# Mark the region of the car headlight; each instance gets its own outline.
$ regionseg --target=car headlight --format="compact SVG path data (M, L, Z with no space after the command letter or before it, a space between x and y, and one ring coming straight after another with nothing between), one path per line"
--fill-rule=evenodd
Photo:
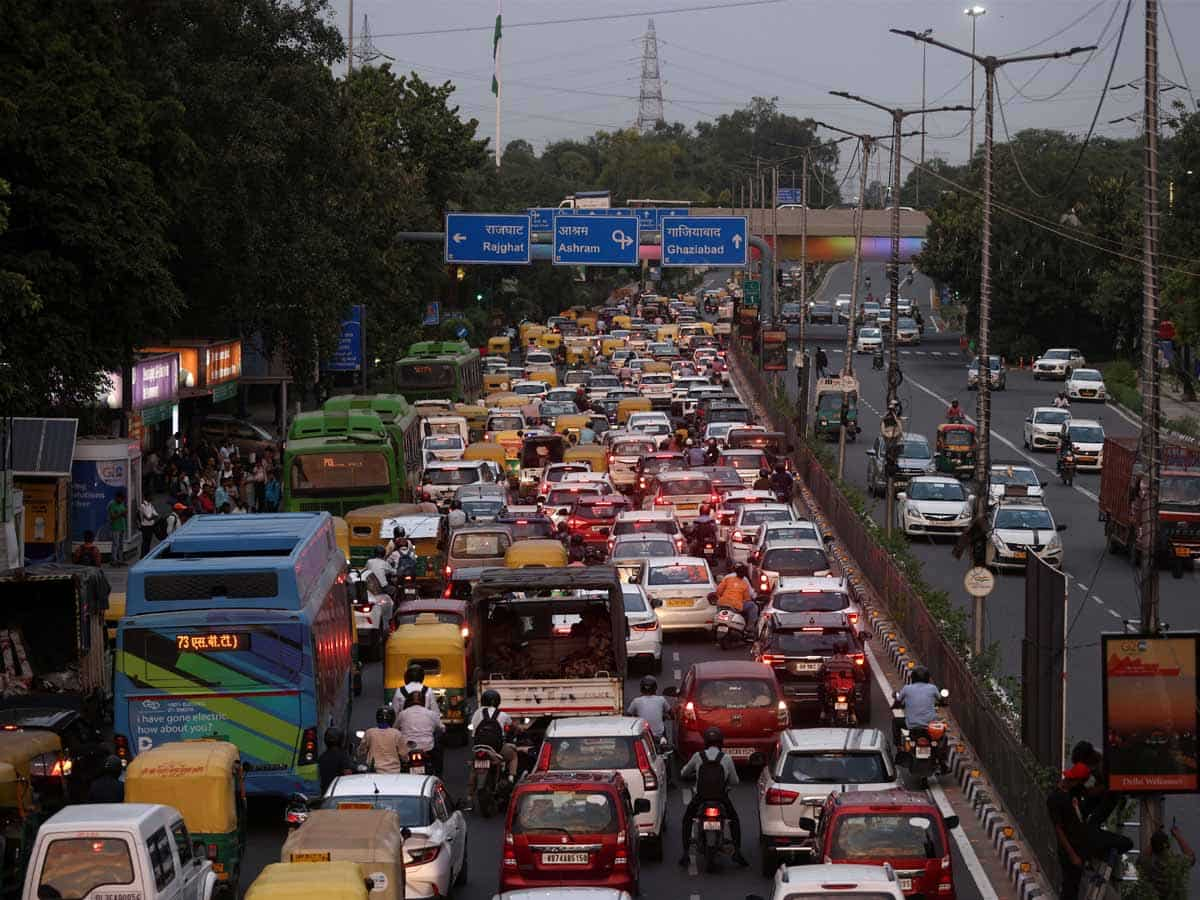
M1043 549L1048 552L1056 552L1062 549L1062 545L1060 537L1056 534L1047 541Z
M913 519L922 519L924 518L920 510L914 507L906 505L904 512L905 512L906 517Z
M1000 550L1006 550L1007 546L1000 536L994 532L992 535L992 540L995 547Z

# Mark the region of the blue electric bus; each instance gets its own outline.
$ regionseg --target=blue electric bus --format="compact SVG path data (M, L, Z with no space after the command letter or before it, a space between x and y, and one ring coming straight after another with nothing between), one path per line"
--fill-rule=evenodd
M188 521L129 571L125 615L118 624L114 692L114 731L118 755L126 759L160 743L217 736L237 744L246 767L246 792L259 795L320 794L316 762L326 727L348 728L351 702L352 608L347 595L345 556L336 544L333 520L327 513L281 513L277 514L201 516Z

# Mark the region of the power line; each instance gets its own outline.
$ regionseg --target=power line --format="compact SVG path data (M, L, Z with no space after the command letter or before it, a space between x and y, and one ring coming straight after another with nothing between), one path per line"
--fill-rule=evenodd
M1183 79L1185 87L1192 101L1193 109L1197 109L1198 105L1190 84L1186 70L1182 62L1168 19L1164 0L1159 0L1159 9L1169 40L1172 50Z
M1088 18L1104 5L1109 0L1100 0L1095 5L1090 8L1084 13L1069 23L1048 36L1030 45L1005 55L1013 55L1026 53L1030 50L1040 47L1061 35L1076 25ZM1116 1L1115 8L1119 8L1120 0Z
M1097 49L1089 53L1087 57L1079 64L1070 63L1078 68L1075 73L1060 89L1042 97L1033 97L1025 94L1024 89L1041 75L1053 60L1048 60L1031 75L1020 87L1016 87L1011 77L1002 69L1002 74L1019 96L1026 100L1033 102L1045 102L1058 97L1073 85L1096 55L1106 50L1111 43L1101 46L1120 6L1118 0L1096 41Z
M555 19L535 20L523 22L504 23L503 27L507 31L512 29L521 28L606 21L694 12L717 11L726 9L772 5L791 2L791 0L735 0L728 2L654 10L646 10ZM435 29L375 34L375 38L392 37L427 36L477 32L491 33L494 29L493 24L473 26L457 26Z

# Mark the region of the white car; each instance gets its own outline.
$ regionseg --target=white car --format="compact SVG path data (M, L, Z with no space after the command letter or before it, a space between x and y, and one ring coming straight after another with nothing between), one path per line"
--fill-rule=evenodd
M856 628L864 621L862 608L858 601L851 595L848 582L844 577L828 576L804 577L781 577L777 582L768 602L760 614L760 625L772 615L790 613L843 613Z
M649 859L661 860L663 856L663 836L667 806L667 758L662 756L645 720L629 716L588 716L553 720L546 730L534 777L541 771L606 772L618 771L623 777L631 800L646 799L650 806L649 811L635 814L641 852Z
M422 439L422 465L435 461L449 461L461 459L465 450L465 443L460 435L437 434L428 436Z
M453 887L466 881L468 827L464 814L449 796L441 779L431 775L391 774L372 773L339 776L332 781L321 801L321 808L336 809L348 804L390 809L398 814L401 825L411 829L412 836L404 841L405 861L405 896L416 898L446 897Z
M683 553L685 541L680 524L673 510L658 509L637 511L633 510L619 512L610 532L610 541L614 542L623 536L642 535L664 535L675 544L678 553Z
M644 397L651 400L652 404L664 406L670 401L675 383L671 373L643 373L639 380L639 389Z
M795 515L790 505L777 503L763 503L743 506L738 509L731 528L726 546L726 555L732 564L746 563L757 542L760 529L767 522L778 523L790 523L795 521Z
M882 332L878 327L868 326L859 329L856 339L855 346L855 352L860 354L871 353L882 347Z
M965 532L971 523L974 497L966 492L961 482L956 478L940 475L929 475L913 477L905 490L896 495L896 523L907 536L926 535L933 536L957 535Z
M663 630L708 630L712 624L715 608L708 600L708 594L716 592L716 583L706 560L698 557L679 556L671 558L653 558L645 561L636 581L644 588L652 603L658 601L662 604L654 607Z
M528 398L531 402L534 400L541 400L548 391L548 386L545 382L538 380L520 380L514 382L510 387L511 392Z
M747 427L747 423L730 422L714 422L706 425L702 441L705 445L711 440L716 440L720 447L724 446L725 439L729 431L735 428L743 428Z
M1023 429L1023 442L1026 449L1035 450L1058 450L1060 443L1062 428L1071 418L1069 410L1052 407L1035 407L1025 419Z
M1080 419L1072 418L1066 426L1070 445L1074 453L1076 470L1101 471L1103 464L1103 450L1105 434L1102 424L1096 420Z
M421 479L421 492L427 496L442 509L446 509L460 486L471 484L494 484L500 480L491 464L482 460L457 460L453 461L434 461L425 466Z
M1107 392L1101 371L1094 369L1081 368L1073 370L1067 379L1065 387L1070 400L1106 402Z
M900 886L900 881L891 864L886 863L881 866L850 864L825 864L789 867L780 867L775 873L774 886L770 897L762 900L785 900L796 897L817 897L826 896L825 885L837 884L837 895L849 898L866 897L872 900L903 900L905 895ZM507 894L502 900L510 900Z
M543 499L552 487L562 481L565 476L570 473L579 473L590 472L590 464L585 462L569 462L565 463L550 463L543 469L542 476L537 489L537 496L539 500Z
M781 731L778 740L778 751L770 755L771 762L761 770L757 786L763 876L770 876L782 862L811 859L811 834L800 826L800 818L818 819L830 791L883 791L901 787L892 759L888 738L879 729L814 727ZM845 879L841 870L854 867L837 865L838 896ZM847 896L869 896L874 900L879 894L853 894ZM785 896L820 896L805 892Z
M604 398L610 390L615 390L621 388L621 381L616 375L593 375L587 386L587 393L589 400L593 401Z
M626 427L629 431L637 434L653 436L657 438L666 437L672 433L672 427L669 417L663 412L637 412L630 415Z
M1035 381L1044 378L1067 380L1074 369L1085 367L1086 362L1080 350L1073 348L1053 348L1048 350L1033 363L1033 374Z
M1034 553L1053 566L1061 567L1063 558L1063 546L1058 533L1066 528L1065 524L1055 525L1052 515L1046 507L1029 504L1010 504L1002 503L996 507L992 514L989 531L992 539L988 549L988 563L995 568L1024 568L1029 552Z
M1027 499L1040 505L1043 501L1045 484L1030 466L999 463L991 466L989 481L989 504L993 505L1002 501L1011 502L1020 499Z
M770 544L795 540L810 540L823 541L823 537L815 523L809 520L794 520L788 521L765 522L759 527L757 538L749 553L748 561L753 563Z
M625 612L629 630L626 640L627 665L630 675L635 666L641 666L654 674L662 671L663 632L652 603L641 585L626 583L622 585ZM643 542L670 546L671 542L666 539ZM671 547L670 555L674 554L675 548Z
M774 493L770 491L738 490L725 492L721 499L720 506L713 512L718 528L718 545L726 544L739 508L744 505L768 503L775 503L776 499Z

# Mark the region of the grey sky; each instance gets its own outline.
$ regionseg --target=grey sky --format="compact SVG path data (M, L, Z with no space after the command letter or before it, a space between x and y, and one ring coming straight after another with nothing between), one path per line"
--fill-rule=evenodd
M744 106L752 95L777 96L784 111L853 129L884 131L891 127L885 114L827 95L829 89L845 90L887 103L920 105L922 46L888 32L887 28L932 29L939 39L969 48L972 27L961 0L794 0L767 5L667 15L664 9L711 4L716 0L626 0L599 4L591 0L502 0L505 24L654 9L667 120L690 124ZM504 82L502 142L524 137L540 151L549 141L631 126L636 114L642 39L647 23L645 15L621 20L505 29L502 57ZM1100 42L1101 51L1069 60L1012 66L998 84L1010 131L1041 126L1085 134L1094 112L1114 48L1126 0L992 0L976 26L979 52L1043 52ZM439 0L435 2L353 0L356 42L366 14L377 49L396 58L394 69L416 71L432 81L453 80L463 113L480 119L480 134L493 136L495 101L490 91L492 26L497 0ZM931 46L927 58L928 105L969 103L967 60ZM1200 31L1200 5L1193 0L1161 0L1193 88L1200 93L1200 61L1193 39ZM927 152L957 163L968 153L967 113L929 116ZM1112 84L1121 84L1141 77L1144 0L1134 0ZM1116 138L1136 135L1136 122L1109 124L1109 120L1140 113L1140 91L1128 89L1109 92L1096 131ZM1181 83L1185 80L1164 28L1160 31L1162 78ZM394 33L480 25L480 31L404 37ZM346 34L348 0L335 0L339 28ZM1163 97L1191 102L1182 87ZM982 113L976 123L977 141L982 139ZM977 95L983 91L981 72L976 79ZM905 155L916 155L914 138ZM997 115L997 139L1004 135Z

